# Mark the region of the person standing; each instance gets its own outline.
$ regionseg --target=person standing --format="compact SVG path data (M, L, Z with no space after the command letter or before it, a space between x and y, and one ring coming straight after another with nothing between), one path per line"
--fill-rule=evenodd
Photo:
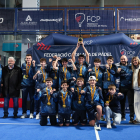
M17 118L18 110L18 98L20 94L21 83L22 79L22 72L21 68L15 65L15 59L13 57L9 57L8 60L8 65L2 68L2 78L1 85L3 89L3 94L2 92L4 99L4 114L3 118L7 118L9 113L8 114L9 102L10 98L12 98L14 103L14 118Z
M34 82L33 77L35 73L36 67L35 68L35 63L34 59L32 62L32 56L29 54L27 54L26 57L26 63L23 63L22 66L23 79L21 84L22 88L22 112L23 110L21 118L23 119L27 117L27 113L26 115L27 109L27 100L28 94L29 92L30 100L30 114L29 118L31 119L35 117L33 117L34 109L34 96L35 80Z

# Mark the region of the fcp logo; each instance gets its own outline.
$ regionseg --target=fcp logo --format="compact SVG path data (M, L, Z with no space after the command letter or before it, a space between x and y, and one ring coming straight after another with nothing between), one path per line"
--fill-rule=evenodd
M3 18L0 18L0 23L3 23Z

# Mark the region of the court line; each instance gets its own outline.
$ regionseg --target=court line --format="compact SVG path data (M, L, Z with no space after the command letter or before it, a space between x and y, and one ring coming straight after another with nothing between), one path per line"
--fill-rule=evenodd
M0 123L1 124L9 124L22 125L39 125L41 124L33 123Z
M100 140L99 134L97 130L96 131L95 126L94 128L96 137L96 140Z

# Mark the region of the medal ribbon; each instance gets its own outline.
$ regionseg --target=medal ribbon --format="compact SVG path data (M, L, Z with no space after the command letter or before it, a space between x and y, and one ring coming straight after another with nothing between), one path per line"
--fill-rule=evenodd
M31 64L29 65L26 64L26 75L28 75Z
M96 66L95 69L95 73L97 82L98 80L99 69L98 67L98 72L96 72Z
M46 75L46 71L44 75L44 73L42 68L41 66L41 70L43 75L43 80L44 78L43 82L45 82Z
M110 81L110 74L108 70L107 69L108 79L106 80ZM110 67L111 70L112 66L112 64Z
M111 102L113 98L113 94L112 97L110 94L109 97L109 102Z
M68 80L66 78L67 71L67 67L65 71L63 66L64 78L64 80Z
M92 93L92 86L91 88L91 101L93 101L94 96L96 88L97 87L94 87L94 91Z
M63 97L63 93L61 93L62 97L63 105L65 105L65 100L67 96L68 92L66 92L65 97Z
M83 64L80 68L80 72L79 76L82 76L82 72Z
M49 94L48 93L47 86L46 89L47 97L49 104L50 102L51 95ZM51 89L52 91L52 86Z
M79 94L79 88L77 86L78 98L79 102L81 99L81 94Z
M55 77L57 77L56 74L57 74L57 70L53 69L55 74Z

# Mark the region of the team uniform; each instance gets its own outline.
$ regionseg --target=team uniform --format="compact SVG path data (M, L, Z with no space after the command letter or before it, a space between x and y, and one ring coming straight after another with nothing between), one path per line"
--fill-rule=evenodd
M88 86L83 89L85 92L85 96L86 94L85 99L86 103L85 104L88 115L88 117L89 121L94 120L95 120L95 112L97 112L96 110L96 106L98 105L102 106L102 111L104 114L104 103L101 89L100 89L96 86L95 92L92 100L91 90L93 93L94 91L95 90L90 88L92 87Z
M36 92L35 96L35 100L40 100L41 102L41 109L40 113L41 117L40 121L40 125L43 126L47 124L47 118L49 115L50 119L51 125L56 125L56 105L55 101L56 102L52 95L50 93L50 88L49 90L46 86L45 88L38 93L38 95Z
M96 78L96 83L97 81L96 86L97 86L101 88L102 88L103 84L103 77L104 69L101 67L98 68L100 69L95 69L95 67L93 67L91 72L89 72L89 76L95 76Z
M23 75L23 79L21 83L22 89L22 109L23 113L26 113L27 109L27 97L29 92L30 100L30 113L33 113L34 111L34 92L35 80L34 82L33 77L35 73L36 67L33 67L32 63L30 66L26 65L26 63L23 63L21 68L22 70Z
M3 67L0 63L0 84L1 86L2 76L2 69ZM2 93L2 90L0 85L0 93Z
M65 123L69 124L70 122L70 115L72 112L71 106L72 100L72 93L69 91L68 90L65 92L62 90L61 90L58 92L53 94L53 97L57 99L58 103L58 120L59 124L60 124L64 123L64 119L65 119Z
M75 65L77 69L75 73L75 78L77 79L79 77L85 78L84 79L85 86L88 78L87 73L88 75L88 68L89 64L85 61L84 61L83 65L81 65L77 62L75 62Z
M113 118L114 123L116 124L120 124L121 120L121 108L120 99L121 101L124 97L124 95L122 96L118 96L118 95L117 91L112 97L109 93L107 93L105 98L105 102L109 102L109 106L107 106L105 107L106 113L106 119L107 123L110 122L110 118Z
M123 66L120 62L120 66L117 67L122 69L121 70L120 73L117 73L117 69L114 71L110 71L110 73L117 75L120 77L120 82L119 91L124 94L124 98L121 101L121 106L122 118L125 118L125 106L126 94L128 97L129 105L130 113L130 117L134 118L134 104L133 106L134 102L134 92L132 88L132 74L131 65L129 63L125 66Z
M86 124L87 120L86 118L86 114L85 99L85 94L82 94L80 93L83 88L79 88L78 86L75 86L73 95L72 100L72 111L73 109L72 118L73 124L77 124L80 120L80 123L85 124Z

